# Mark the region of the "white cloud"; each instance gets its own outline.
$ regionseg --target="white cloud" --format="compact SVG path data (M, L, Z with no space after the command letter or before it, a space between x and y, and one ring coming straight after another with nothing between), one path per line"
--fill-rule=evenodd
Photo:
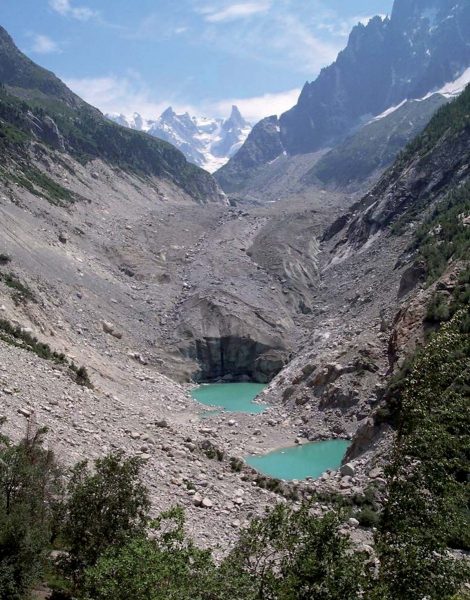
M170 98L156 101L137 75L129 77L117 77L112 75L106 77L71 79L64 78L65 83L76 93L90 104L98 108L105 113L121 113L127 115L137 112L147 119L156 119L168 106L173 105L175 110L183 112L188 111L194 113L194 108L189 105L176 103Z
M72 5L71 0L49 0L49 6L55 11L63 16L68 16L82 21L86 21L92 18L97 16L97 12L85 6L80 6L76 7Z
M249 17L254 15L268 11L271 6L271 0L260 0L256 2L243 2L230 5L220 10L216 10L213 8L207 8L200 10L204 14L204 18L207 22L214 23L226 22Z
M319 39L297 16L291 15L284 15L278 24L279 28L279 35L275 36L268 42L280 55L285 57L291 64L296 66L298 71L305 73L312 77L323 67L335 60L341 47L339 46Z
M268 93L264 95L247 98L233 98L217 101L207 100L195 105L179 101L170 96L159 99L153 97L150 91L141 80L138 74L130 74L130 77L117 77L113 75L95 78L65 79L65 83L76 93L89 103L105 113L112 113L132 115L135 111L147 119L156 119L170 104L177 113L188 112L192 115L215 117L227 117L230 113L233 104L237 105L246 119L254 123L267 116L275 114L280 114L295 105L301 89L294 89L278 93Z
M301 90L299 88L294 89L278 93L269 93L259 96L248 98L234 98L220 101L213 104L212 109L216 116L225 116L229 114L232 105L237 105L244 117L250 122L255 123L267 116L275 115L279 115L291 108L296 104Z
M39 54L48 54L61 52L59 45L53 40L47 36L42 34L38 34L33 36L32 51Z
M359 24L366 26L375 15L364 16L359 15L344 19L336 19L333 21L326 21L317 25L317 29L326 31L332 35L339 37L347 38L350 35L352 28ZM383 20L388 16L384 14L380 14L379 17Z
M279 0L280 4L272 5L272 9L263 18L249 19L231 27L228 33L225 28L211 26L210 24L201 30L198 42L212 48L220 54L227 54L251 63L258 64L262 63L267 68L289 69L301 74L303 78L314 78L320 69L333 61L344 44L343 40L332 38L315 31L314 24L305 15L296 13Z

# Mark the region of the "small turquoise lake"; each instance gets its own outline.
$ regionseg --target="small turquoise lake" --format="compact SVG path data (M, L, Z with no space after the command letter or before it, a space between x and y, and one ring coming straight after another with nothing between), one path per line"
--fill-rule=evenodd
M191 394L194 399L203 404L212 407L219 407L231 412L238 412L254 414L261 414L267 407L253 402L257 395L266 387L265 384L251 383L223 383L221 384L204 384L197 388L191 390Z
M328 469L338 469L349 445L349 441L341 440L327 440L283 449L261 456L250 456L245 458L246 463L261 473L274 478L288 480L302 480L308 477L317 478Z

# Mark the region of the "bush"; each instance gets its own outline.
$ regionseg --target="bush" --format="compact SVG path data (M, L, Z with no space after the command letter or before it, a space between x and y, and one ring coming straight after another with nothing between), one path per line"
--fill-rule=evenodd
M141 461L136 458L125 458L121 451L96 460L94 472L90 471L87 461L81 462L73 468L68 488L67 511L63 534L68 550L69 556L64 568L76 581L80 579L84 571L95 564L101 555L113 546L121 546L134 536L143 534L148 518L149 502L147 490L140 481L140 473Z
M98 561L96 565L85 572L84 591L86 597L95 600L191 600L204 597L210 588L210 579L214 576L215 568L209 551L198 550L184 535L184 517L181 509L175 509L163 514L153 525L153 535L151 539L146 536L136 536L123 546L109 549Z
M43 430L33 432L29 429L26 438L18 444L13 444L6 438L2 436L0 451L0 597L4 600L23 600L43 573L50 544L57 536L60 523L62 491L63 492L61 472L56 464L52 453L44 449L42 445Z
M356 516L361 526L369 528L373 527L377 527L380 521L380 515L370 507L366 507L360 511Z
M322 518L315 517L310 514L310 506L305 503L297 513L285 505L279 505L263 519L254 519L248 530L242 532L238 544L222 566L228 571L234 572L249 578L252 588L252 594L249 598L286 600L291 599L342 600L359 598L365 582L364 564L361 555L352 553L349 540L340 534L341 520L337 514L329 513Z
M0 280L9 288L13 291L12 297L14 301L17 305L29 301L36 302L35 296L32 290L25 284L20 281L14 274L10 272L11 273L0 273Z
M468 469L468 449L470 445L470 428L468 407L470 344L470 337L460 329L466 314L461 310L433 336L426 347L417 352L400 386L400 397L398 417L398 436L388 473L388 499L383 512L377 541L380 555L382 584L380 600L405 600L425 597L431 600L443 600L451 598L470 575L466 562L453 559L447 552L450 545L466 550L470 547L468 506L470 498L466 476Z

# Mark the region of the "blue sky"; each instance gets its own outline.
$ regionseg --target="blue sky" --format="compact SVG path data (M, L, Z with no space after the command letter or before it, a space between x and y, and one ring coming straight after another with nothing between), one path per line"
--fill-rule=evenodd
M322 67L332 62L343 46L353 25L376 14L390 14L393 0L0 0L0 24L8 30L20 48L35 61L56 73L84 98L105 112L141 113L148 118L157 117L170 103L175 109L208 116L225 116L233 103L238 104L245 116L253 121L269 114L279 113L293 106L304 81L314 79Z

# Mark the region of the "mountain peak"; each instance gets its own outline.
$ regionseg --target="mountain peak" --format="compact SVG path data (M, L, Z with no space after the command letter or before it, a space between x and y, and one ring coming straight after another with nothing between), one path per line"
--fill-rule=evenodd
M267 136L263 128L256 127L249 139L250 147L248 154L258 160L257 167L266 164L266 157L271 156L275 149L291 155L311 153L323 148L335 146L344 140L346 136L364 123L407 100L419 99L455 80L470 66L470 0L395 0L390 18L373 17L367 24L359 24L352 29L346 46L331 65L322 69L318 77L304 86L296 105L279 117L279 135ZM231 162L239 164L224 167L224 173L232 172L243 175L245 153L242 148Z
M189 161L212 172L220 168L236 153L243 143L251 129L250 124L245 121L238 108L235 104L232 108L230 117L226 120L192 116L187 112L179 114L170 106L154 121L145 120L137 112L131 117L115 114L107 114L108 119L130 128L146 132L155 137L168 142L181 150Z
M226 131L233 129L242 129L249 126L247 122L243 117L240 111L236 105L232 105L231 113L229 118L223 123L223 129Z
M176 115L175 111L173 110L172 106L169 106L161 115L160 119L170 119L175 117Z

